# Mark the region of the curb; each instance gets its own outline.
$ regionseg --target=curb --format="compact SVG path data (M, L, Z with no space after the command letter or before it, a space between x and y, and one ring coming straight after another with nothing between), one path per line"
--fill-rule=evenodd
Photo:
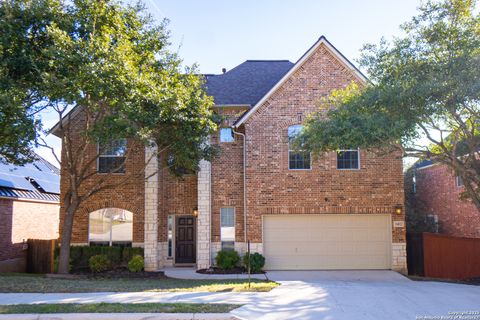
M94 320L172 320L237 320L240 319L228 313L60 313L56 314L0 314L0 320L8 319L11 320L81 320L85 319Z

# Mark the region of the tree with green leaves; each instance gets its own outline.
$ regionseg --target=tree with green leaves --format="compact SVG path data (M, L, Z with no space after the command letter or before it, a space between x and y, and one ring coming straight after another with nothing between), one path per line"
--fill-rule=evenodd
M111 179L111 173L99 177L93 169L98 157L89 157L89 148L98 143L102 145L117 139L125 139L143 147L155 144L157 150L170 159L169 167L196 171L200 160L212 157L212 150L204 141L217 128L211 108L214 101L204 93L202 79L195 74L195 67L182 69L180 57L169 51L167 22L156 23L141 4L125 5L115 0L9 0L0 4L0 108L0 114L5 114L5 128L1 128L2 142L4 133L12 132L19 141L8 140L0 155L9 159L22 158L28 146L35 144L48 147L41 135L41 124L35 114L46 109L57 114L59 121L55 129L62 140L62 155L54 155L61 164L66 187L62 192L63 219L58 273L68 273L70 241L75 213L79 207L95 194L126 183L134 178L131 174L122 179ZM125 160L129 157L136 148L129 148ZM144 171L139 170L138 177L144 177Z
M449 166L465 183L465 194L480 211L480 17L475 0L442 0L427 2L419 8L419 15L403 25L404 35L389 42L383 40L377 45L364 45L360 63L368 72L371 81L363 86L353 84L343 89L334 91L329 97L319 102L320 109L306 120L303 132L299 137L305 148L317 153L355 147L384 152L401 151L404 156L431 160Z

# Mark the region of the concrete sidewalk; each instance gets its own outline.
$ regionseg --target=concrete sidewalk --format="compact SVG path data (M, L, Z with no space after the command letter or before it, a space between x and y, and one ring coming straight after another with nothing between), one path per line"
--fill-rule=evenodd
M402 320L425 316L451 316L453 312L480 312L480 286L458 284L429 281L413 281L392 271L300 271L296 272L270 272L269 277L283 284L267 293L255 292L175 292L93 293L59 294L0 294L0 304L37 303L92 303L97 302L146 303L151 302L218 303L241 304L245 306L232 311L229 316L235 316L241 319L264 320L296 319L309 320L386 320ZM177 314L170 319L186 319ZM113 319L118 320L125 319L115 314Z
M9 320L83 320L87 319L92 320L236 320L237 318L227 313L170 313L165 313L161 314L157 313L134 313L112 314L84 313L80 313L76 314L26 314L4 315L0 315L0 320L8 319Z
M197 273L195 268L191 267L177 267L173 268L165 268L158 270L164 272L165 275L172 278L183 279L209 280L218 280L241 279L248 279L248 274L203 274ZM267 275L265 274L252 274L250 279L268 280Z
M106 292L100 293L0 293L0 305L17 304L65 303L162 303L174 303L178 302L187 303L215 303L242 304L253 303L267 293L255 292L128 292L124 293Z

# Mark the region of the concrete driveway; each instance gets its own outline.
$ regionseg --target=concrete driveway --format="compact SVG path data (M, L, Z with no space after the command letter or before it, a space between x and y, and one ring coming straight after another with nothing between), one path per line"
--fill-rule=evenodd
M241 319L261 320L279 319L352 320L377 319L385 320L436 319L432 316L445 316L441 319L480 320L480 286L474 286L436 282L412 281L393 271L304 271L292 272L268 272L268 278L280 282L281 286L267 293L259 292L152 292L54 293L45 294L33 293L0 293L0 304L41 303L97 303L101 302L112 303L172 303L176 302L193 303L222 303L241 304L245 306L234 310L231 314ZM456 314L448 318L449 312L463 312L478 312L461 317ZM117 315L105 315L106 319L122 319ZM0 315L0 319L10 319L11 315ZM198 314L191 318L197 319Z
M480 286L474 286L436 282L413 281L393 271L289 271L285 272L268 272L269 279L281 282L282 286L273 290L256 301L233 311L233 315L245 319L303 319L328 320L351 319L360 320L364 319L395 320L418 319L422 316L447 316L451 312L473 311L478 312L476 318L460 317L451 319L480 319Z

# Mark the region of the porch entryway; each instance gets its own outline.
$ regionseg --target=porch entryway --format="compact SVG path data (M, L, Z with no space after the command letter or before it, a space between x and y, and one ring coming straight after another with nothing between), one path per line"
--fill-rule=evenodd
M196 263L196 218L191 216L177 216L175 224L175 265L180 264L192 264Z

